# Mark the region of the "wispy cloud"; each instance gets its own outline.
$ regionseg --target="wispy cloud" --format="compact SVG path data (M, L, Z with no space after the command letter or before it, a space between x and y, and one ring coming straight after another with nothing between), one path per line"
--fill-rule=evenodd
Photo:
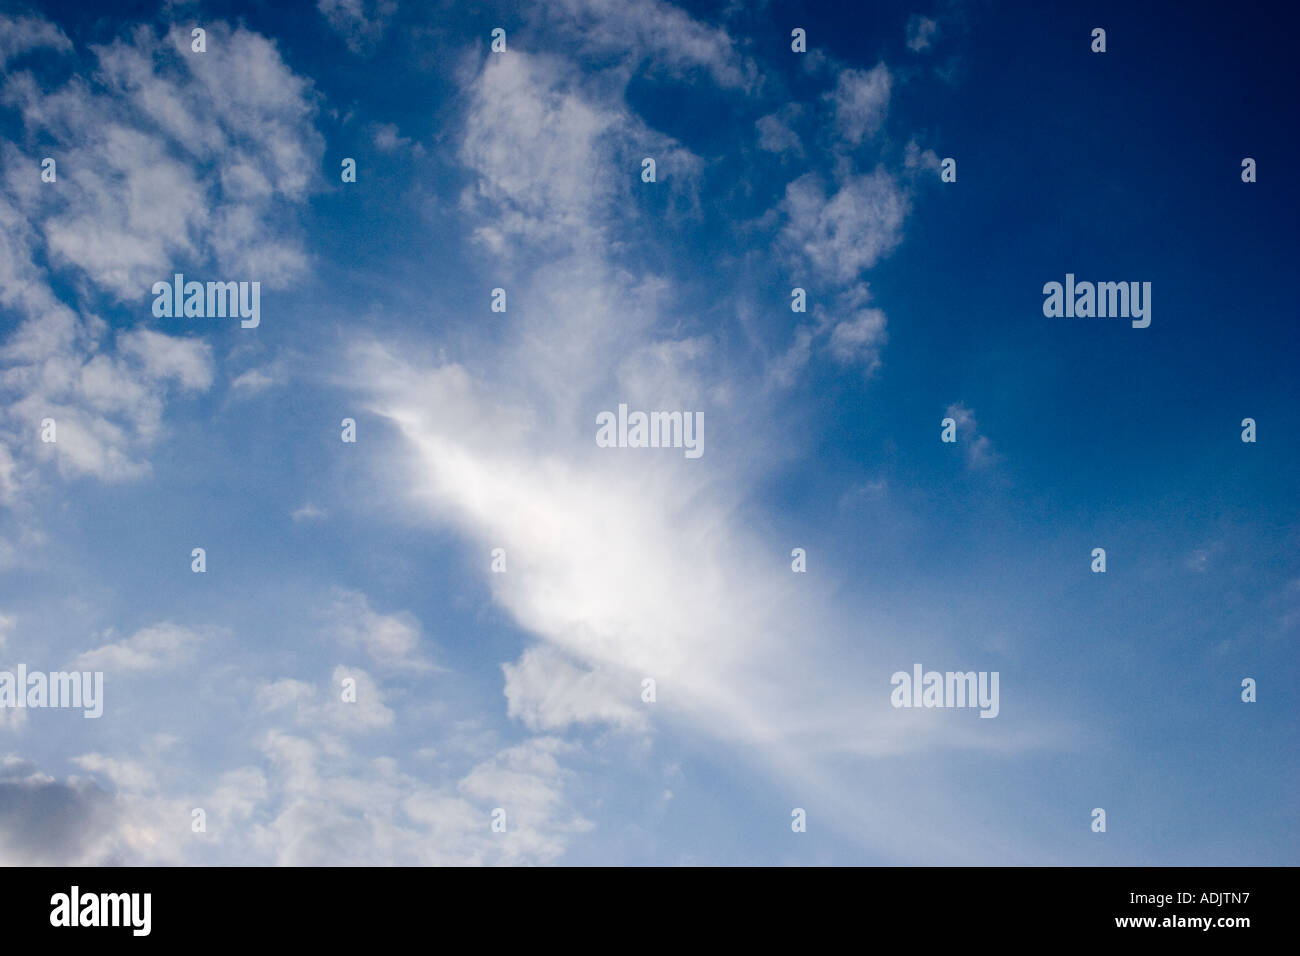
M948 406L945 412L946 417L952 418L956 427L958 443L964 448L967 463L973 470L986 469L996 463L999 457L995 451L991 440L981 432L973 410L959 402Z
M929 50L938 31L938 21L929 17L914 14L909 19L906 26L906 42L909 49L915 52L924 52Z
M166 621L142 629L124 640L98 646L77 656L72 663L74 669L114 673L157 671L171 669L190 657L201 643L202 637L195 631Z
M840 71L835 89L825 95L833 107L835 124L840 135L850 144L856 146L879 129L887 115L892 85L892 76L883 62L870 70L847 69Z
M361 54L372 52L383 36L398 7L396 0L318 0L317 8L327 22L342 38L351 52Z
M379 614L372 609L368 598L361 592L335 587L327 617L329 632L345 645L362 648L378 663L386 666L423 670L431 669L432 665L422 654L423 635L418 623L410 613Z

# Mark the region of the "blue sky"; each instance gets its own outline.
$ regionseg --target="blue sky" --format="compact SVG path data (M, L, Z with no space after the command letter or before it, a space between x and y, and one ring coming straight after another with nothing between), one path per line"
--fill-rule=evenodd
M0 669L104 671L106 712L0 709L0 861L20 863L303 864L1291 864L1297 861L1296 653L1300 598L1294 301L1293 63L1284 23L1199 9L1097 4L1065 14L1028 4L687 4L557 0L528 4L321 3L8 6L0 21ZM595 446L595 415L618 407L703 411L705 453ZM261 282L261 323L153 316L151 286L177 272L198 280ZM1000 673L1000 713L890 707L891 674L924 668ZM1152 320L1044 317L1042 287L1065 277L1152 283ZM507 52L489 52L492 28L507 30ZM1105 54L1089 51L1093 27L1108 31ZM58 422L57 443L39 441L44 417ZM808 312L791 312L792 288L807 290ZM1242 678L1258 681L1258 702L1240 700ZM641 182L642 158L656 158L657 182Z

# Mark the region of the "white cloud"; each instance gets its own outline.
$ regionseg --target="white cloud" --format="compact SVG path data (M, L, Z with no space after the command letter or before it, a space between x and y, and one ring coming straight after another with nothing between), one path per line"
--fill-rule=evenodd
M115 787L130 791L147 790L157 785L155 775L141 764L135 761L117 758L98 753L91 753L72 758L73 763L89 773L100 775L110 781Z
M850 318L836 324L830 338L830 349L833 356L843 364L861 363L871 370L878 366L880 350L887 338L885 331L886 325L886 315L878 308L866 308L858 311Z
M423 639L419 622L409 613L379 614L371 608L368 598L360 592L341 588L334 588L332 604L328 612L330 633L347 646L363 648L378 663L388 667L427 670L433 666L418 653Z
M601 133L633 124L620 99L593 99L571 87L566 73L518 54L490 60L473 86L464 159L480 177L479 200L491 222L517 215L554 229L560 222L579 240L553 250L553 260L515 283L534 306L536 318L487 366L513 369L507 381L482 381L455 363L421 369L376 343L359 343L349 359L356 383L370 395L370 408L399 427L414 455L411 472L417 502L465 530L481 546L505 546L511 560L509 574L490 576L495 596L519 622L561 652L527 656L508 670L511 711L540 728L564 723L631 719L604 688L607 675L632 672L631 701L639 705L639 677L656 677L662 688L675 682L678 699L725 708L736 692L717 685L721 663L682 670L695 634L710 634L710 653L729 660L739 649L732 636L748 622L748 642L762 641L761 609L786 589L772 581L766 597L743 611L714 590L750 565L719 538L707 493L718 472L707 455L702 468L683 471L681 456L650 459L603 454L593 445L594 415L612 395L677 408L709 408L705 421L730 409L730 400L708 384L709 340L677 337L657 332L658 301L668 290L661 280L631 276L610 265L601 234L618 211L591 197L592 170L604 167L611 148ZM561 703L544 697L534 679L539 672L562 677L583 691ZM531 230L520 228L503 237L525 245ZM534 421L551 422L548 433L538 433ZM617 583L637 579L634 590Z
M291 517L294 522L299 522L317 520L326 517L326 512L322 509L310 503L307 503L292 512Z
M16 864L159 865L206 862L249 865L408 865L413 866L532 865L556 862L572 838L593 826L570 808L566 788L571 775L557 759L575 749L553 738L536 738L484 755L462 776L430 784L426 768L418 778L406 774L392 757L366 758L328 735L292 733L275 727L262 733L257 746L263 767L241 766L220 774L208 791L165 786L169 778L132 761L90 753L72 762L113 784L113 793L75 776L62 783L13 756L0 769L0 854ZM208 831L196 835L189 827L192 807L204 809ZM491 811L498 806L506 811L507 832L491 832Z
M834 194L828 197L821 179L811 172L789 184L781 207L787 218L781 237L788 246L800 252L827 277L845 284L856 281L860 274L894 249L902 239L902 227L910 206L907 195L882 167L869 175L850 175Z
M946 409L945 416L953 419L956 425L958 442L965 448L968 465L974 469L984 469L996 463L998 457L989 438L981 433L973 411L960 402L951 405Z
M556 758L571 749L551 738L537 738L503 750L477 763L462 779L433 786L402 773L395 761L385 758L362 762L346 751L333 750L324 742L275 731L267 734L261 746L272 768L267 781L272 819L254 835L258 855L281 865L522 865L554 862L563 852L570 836L588 831L592 825L568 808L565 793L567 775ZM491 811L498 806L506 811L506 833L491 832Z
M287 713L297 726L308 728L327 728L349 734L363 734L390 727L394 720L394 712L385 704L379 687L371 676L364 671L339 665L333 671L331 682L324 690L300 680L287 678L264 684L257 689L256 696L259 706L265 713ZM355 681L355 699L344 700L344 680Z
M260 732L256 746L261 766L242 765L218 774L209 787L196 787L156 756L154 766L129 758L92 752L72 759L75 766L111 784L111 792L82 777L60 781L13 754L0 761L0 856L16 865L176 865L208 862L229 865L409 865L413 866L532 865L556 862L572 838L591 830L593 825L570 807L569 783L573 775L559 761L577 749L551 737L538 737L479 755L464 773L430 782L427 765L416 778L403 772L393 757L364 757L316 722L315 704L308 704L305 712L293 715L298 732L271 726ZM506 811L507 832L491 832L491 812L498 806ZM191 832L191 809L205 810L207 833Z
M115 673L139 671L155 671L169 669L188 659L202 641L198 632L167 622L163 622L142 629L123 641L107 644L82 653L71 663L74 669Z
M647 725L639 678L625 671L598 671L581 668L553 647L543 645L527 649L516 664L503 664L509 716L519 718L532 730L560 730L574 723L604 723L630 729L644 729Z
M61 52L72 51L72 44L56 25L36 17L15 17L0 15L0 67L4 67L13 58L35 49L50 49Z
M938 22L931 18L919 15L913 15L909 18L906 28L906 40L908 48L916 52L922 52L928 50L938 30Z
M880 128L888 111L892 82L892 76L883 62L870 70L845 69L840 72L835 90L825 96L832 103L836 127L847 142L856 146Z
M401 136L397 124L385 123L383 124L375 124L373 128L373 141L377 149L386 153L392 153L402 150L410 150L416 155L422 155L424 151L422 145L414 142L411 138Z
M284 385L289 379L284 361L277 360L266 365L248 369L235 377L230 383L230 389L241 396L251 396L270 388Z
M461 205L473 207L473 199L491 204L498 212L497 222L481 228L478 236L498 249L505 239L522 236L553 240L586 225L588 208L609 203L614 189L597 153L597 144L617 128L618 115L555 89L543 97L538 90L555 86L554 65L525 54L491 57L471 89L472 103L461 151L462 160L479 174L477 186Z
M888 674L916 651L906 630L863 625L833 593L833 578L791 574L783 547L747 525L747 496L764 477L763 465L790 453L791 436L776 429L764 384L720 369L713 337L683 330L671 280L629 267L611 253L624 215L608 177L611 131L634 126L619 88L575 85L565 68L527 53L490 58L471 80L462 160L478 178L464 210L468 228L492 231L492 262L510 261L511 292L530 303L527 323L507 315L500 342L459 358L424 359L385 343L360 338L341 360L367 409L397 429L405 456L377 463L375 476L403 522L413 513L455 528L478 553L504 546L511 562L507 574L482 573L495 601L539 643L505 668L508 712L536 730L596 724L628 727L639 706L654 706L655 727L666 732L701 733L762 752L764 763L833 804L869 773L875 758L941 747L1012 748L1035 745L1052 731L990 737L968 723L901 718L888 705ZM784 244L846 290L808 333L808 352L821 340L836 360L873 364L884 336L883 317L869 307L859 274L898 244L908 196L882 168L869 175L845 175L829 198L822 180L804 176L786 191ZM639 407L704 409L711 445L701 460L594 447L594 415L622 400ZM953 844L882 797L860 825L859 837L941 859ZM640 705L639 678L656 679L658 703Z
M461 199L462 210L480 220L474 237L498 255L541 248L552 250L599 242L603 216L633 217L636 213L631 191L638 183L642 157L655 157L660 185L678 199L692 204L703 161L672 139L648 129L616 100L586 94L587 77L556 58L513 51L509 56L492 56L469 86L470 108L460 149L460 160L478 175Z
M869 285L860 282L842 293L837 299L837 313L829 339L829 349L833 359L842 364L861 364L869 375L880 365L880 356L887 339L885 314L880 309L868 306L870 299Z
M821 342L835 361L843 365L858 364L868 376L880 366L882 349L887 341L887 318L882 310L868 306L870 295L868 283L858 283L837 295L833 310L818 304L813 307L810 321L797 326L792 343L785 353L769 363L767 372L769 381L782 388L790 386L809 363L815 347Z
M348 47L354 53L366 53L371 51L381 39L391 19L398 9L397 0L318 0L317 7L331 27L342 36Z
M31 455L54 457L64 474L89 474L107 481L135 478L147 472L148 466L137 456L160 437L164 401L173 387L192 392L206 389L212 380L211 351L207 344L144 330L117 335L118 355L103 350L110 340L104 323L97 319L81 320L64 307L58 306L24 323L0 351L0 389L10 394L6 412L0 416L15 446L28 449L26 460L9 468L9 485L20 485L30 481ZM57 441L47 444L35 441L45 418L54 419Z
M139 361L143 375L152 381L163 382L174 382L184 389L202 391L210 387L213 376L211 346L202 340L164 335L147 329L141 329L119 335L117 343L119 354Z
M162 39L146 27L93 50L98 62L96 87L75 76L59 88L41 89L31 73L11 74L4 83L3 100L19 111L29 135L51 140L61 167L77 173L61 176L56 189L14 191L25 213L38 221L52 264L76 269L123 302L144 300L153 282L215 261L224 278L257 279L269 286L284 286L305 273L306 257L297 238L283 227L282 205L304 201L324 146L312 125L315 108L308 83L288 70L272 42L247 30L208 22L208 53L191 56L189 32L179 27Z
M759 134L758 144L761 149L776 153L791 153L797 156L803 156L803 148L799 137L790 124L800 111L798 104L792 104L774 113L763 116L755 124Z
M0 440L0 505L12 505L16 499L19 487L18 480L18 465L7 444Z
M909 170L923 169L937 171L941 168L941 161L937 154L931 149L926 148L923 152L915 139L909 141L905 150L904 167Z
M6 707L0 709L0 730L17 731L21 729L26 725L29 711L25 708L14 708Z
M736 53L734 42L724 28L710 26L692 18L689 14L664 0L545 0L536 18L545 27L564 31L577 43L579 52L585 55L626 57L633 68L646 59L653 68L683 79L694 69L705 69L720 87L748 90L756 83L757 75L754 64Z
M505 544L512 561L509 574L491 576L494 594L518 622L591 671L653 676L675 694L677 716L698 707L696 718L769 736L773 730L740 687L748 675L764 686L774 675L753 675L748 655L778 638L785 613L774 610L789 591L790 579L757 570L753 557L763 551L732 530L722 533L733 502L716 490L748 483L733 468L750 466L743 439L733 445L736 461L684 471L679 460L598 454L589 425L604 396L650 397L668 407L708 407L707 415L737 416L740 412L707 384L708 350L703 341L665 339L654 330L661 289L638 305L636 279L609 268L599 247L586 248L522 283L546 334L523 335L506 360L485 363L518 370L510 382L479 383L462 367L415 368L378 345L361 346L352 354L357 383L373 395L371 409L398 425L414 453L412 477L418 501L459 526L482 545ZM525 677L551 666L577 685L583 674L555 664L559 658L527 657L508 672L511 707L541 727L549 722L626 719L604 694L587 692L558 704L529 689ZM599 147L596 138L582 134L590 116L620 108L619 104L560 106L557 100L548 125L571 144L570 166L581 170ZM575 204L563 188L528 192L537 216L569 215L579 231L600 231L603 211L597 204ZM534 133L535 125L509 123L494 127L496 136L516 141L467 154L496 177L499 158L521 152ZM509 88L511 103L480 97L471 108L489 113L531 108L528 99L555 95L545 88ZM608 303L622 304L617 340L606 345ZM533 419L553 423L543 443L535 445ZM549 278L557 272L574 277L560 293ZM848 186L851 194L868 192L874 180ZM626 356L611 374L606 354ZM861 344L842 332L842 349ZM731 435L755 434L738 422ZM564 120L575 122L581 132L570 136Z

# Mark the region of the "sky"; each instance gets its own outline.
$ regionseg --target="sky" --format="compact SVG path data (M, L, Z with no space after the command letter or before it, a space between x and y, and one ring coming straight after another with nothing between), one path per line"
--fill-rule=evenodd
M0 863L69 865L1282 865L1300 862L1297 654L1300 620L1295 285L1294 13L1181 4L875 3L867 5L581 0L493 3L326 0L299 3L4 4L0 32L0 671L103 673L103 710L0 707ZM703 454L598 443L597 417L620 407L700 416ZM1045 284L1076 281L1150 283L1150 320L1045 315ZM154 283L186 280L259 283L260 320L156 314ZM998 673L998 709L893 706L895 673Z

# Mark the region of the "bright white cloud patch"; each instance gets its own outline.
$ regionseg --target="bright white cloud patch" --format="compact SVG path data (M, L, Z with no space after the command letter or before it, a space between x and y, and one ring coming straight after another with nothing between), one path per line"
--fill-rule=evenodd
M201 642L201 637L197 632L168 622L164 622L141 629L125 640L102 645L79 655L71 664L74 669L118 674L136 671L154 671L170 669L190 657Z
M104 323L94 318L83 320L51 299L51 310L30 319L0 348L0 386L9 396L8 407L0 416L13 447L25 449L23 464L10 465L8 483L12 488L34 480L30 472L40 457L53 458L64 475L87 474L110 482L136 478L148 472L148 465L140 456L160 435L165 397L176 391L202 391L210 385L213 373L209 345L145 330L117 335L117 355L105 348L112 340ZM36 440L47 418L54 423L56 441L47 443Z
M806 174L788 185L782 208L788 220L781 236L788 246L802 253L814 266L831 279L848 284L894 249L902 239L902 227L911 204L903 190L882 167L871 174L849 176L829 197L824 182L815 174Z
M832 104L837 128L847 142L856 146L866 137L877 131L883 123L888 110L892 81L891 75L885 64L881 63L871 70L845 69L839 73L836 88L826 95Z
M835 325L830 338L831 354L843 364L860 363L872 371L879 363L880 348L886 340L886 316L879 308L865 308L857 311L849 318Z
M763 403L763 383L731 377L723 390L713 382L711 337L682 335L667 308L675 290L669 279L615 265L605 238L621 221L600 181L584 181L607 157L603 131L630 124L621 98L570 86L564 72L521 53L510 63L489 59L474 81L463 159L475 175L473 210L499 230L490 254L508 256L560 222L568 228L567 240L546 247L538 262L512 267L512 294L531 303L528 323L511 325L500 346L474 354L472 363L425 361L361 337L346 363L368 409L398 429L410 457L392 484L417 511L456 528L480 555L500 545L509 557L508 573L492 574L484 562L482 579L517 624L542 642L504 668L508 713L531 730L589 726L686 728L761 747L765 760L831 796L845 759L936 746L987 746L962 726L900 722L888 707L863 694L843 656L865 638L844 628L833 610L745 527L743 501L773 451L789 439L772 428ZM815 267L848 287L810 333L836 360L873 366L884 338L884 321L856 277L899 241L908 200L890 175L879 171L846 179L829 199L819 179L800 179L787 194L785 236ZM702 408L726 440L697 463L598 449L594 444L594 415L612 396L670 407ZM902 818L885 813L869 829L883 842L901 840ZM642 677L656 680L658 703L647 706L639 697ZM891 637L872 633L872 654L887 656ZM537 188L541 170L553 170L549 188ZM551 166L560 142L568 144L563 163ZM521 170L511 159L534 156Z
M330 684L323 688L295 679L285 678L261 686L257 692L257 699L263 711L273 714L287 714L296 726L311 728L329 728L340 733L361 734L391 727L395 713L383 702L383 694L374 679L364 671L339 665L334 669Z
M516 664L503 664L509 716L519 718L532 730L559 730L575 723L603 723L631 729L647 727L646 712L637 694L641 686L635 675L622 669L610 672L588 670L578 666L550 646L540 646L528 649Z

